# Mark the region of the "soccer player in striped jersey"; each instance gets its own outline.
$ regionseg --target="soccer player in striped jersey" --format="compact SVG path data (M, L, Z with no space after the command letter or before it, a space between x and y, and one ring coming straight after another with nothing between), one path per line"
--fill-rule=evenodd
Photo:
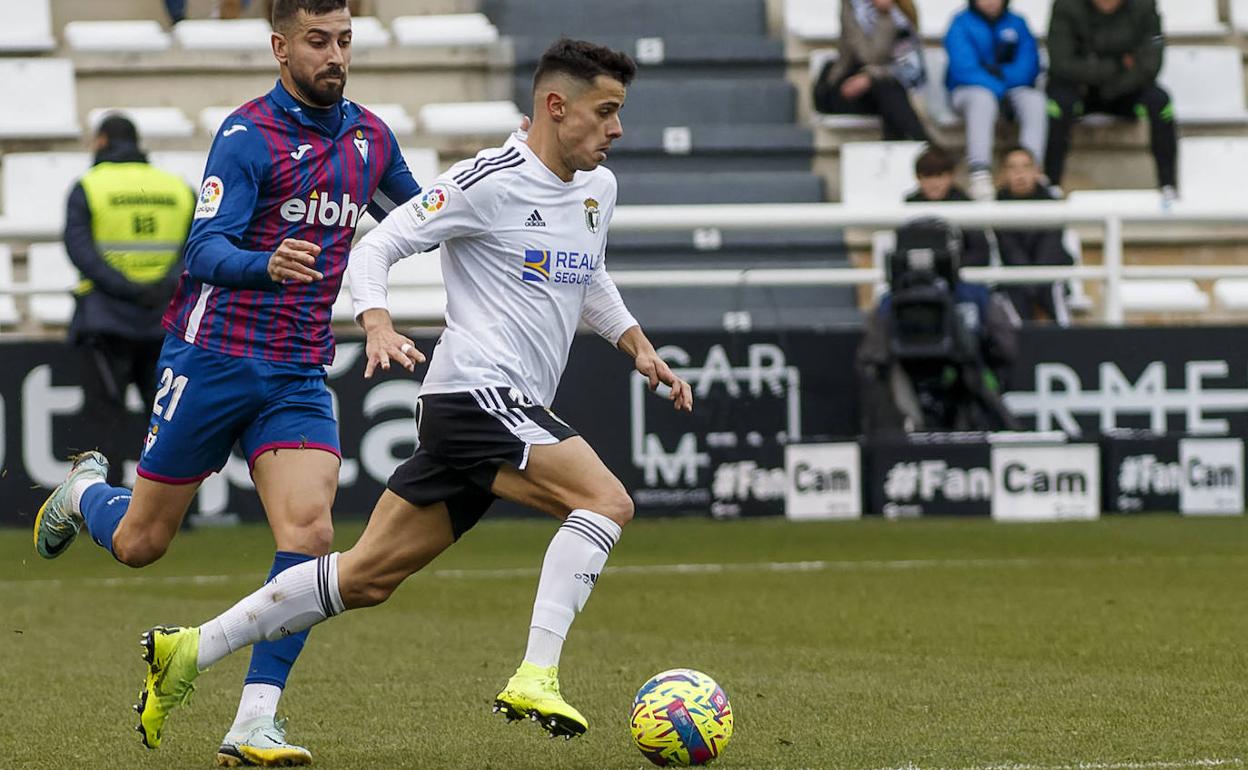
M332 536L331 510L340 464L338 433L324 367L334 356L330 311L341 285L355 229L366 210L378 218L420 192L388 127L373 114L342 97L351 59L351 19L344 0L276 0L273 4L272 49L281 73L274 89L236 109L220 126L209 154L185 254L186 271L162 322L167 333L158 367L159 385L133 491L105 484L107 461L98 451L78 456L68 477L40 509L34 530L38 552L49 559L62 554L85 523L94 541L127 566L141 567L161 558L174 536L202 479L222 468L236 442L244 453L274 535L277 551L269 577L329 552ZM307 634L297 634L255 647L236 718L217 752L218 764L308 764L311 754L286 742L276 705ZM140 702L140 734L149 749L160 745L160 729L152 726L152 703Z
M667 385L675 409L692 410L691 388L664 363L625 306L604 266L606 236L616 200L616 177L601 165L622 131L619 113L636 66L627 55L585 42L560 40L544 53L535 76L533 129L452 168L421 196L398 209L357 245L349 265L357 318L368 334L368 371L398 360L385 351L412 345L394 330L386 306L387 273L392 263L440 244L448 299L446 328L435 350L418 401L416 454L396 469L355 547L291 568L223 614L198 628L156 627L142 636L149 662L144 696L172 710L201 671L234 651L264 639L279 639L344 611L383 603L406 577L424 567L474 525L498 497L542 510L562 521L545 554L523 660L494 703L508 719L531 718L553 735L574 736L585 732L589 721L561 697L557 665L572 621L585 604L634 507L626 490L579 434L549 410L579 321L584 323L629 356L652 388Z

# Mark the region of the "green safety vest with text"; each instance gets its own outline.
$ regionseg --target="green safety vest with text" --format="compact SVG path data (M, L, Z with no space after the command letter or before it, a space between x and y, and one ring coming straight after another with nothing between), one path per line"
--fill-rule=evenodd
M146 284L160 281L175 263L188 233L195 202L195 195L180 177L142 162L103 162L94 166L81 180L91 214L93 236L96 247L107 263L135 283ZM75 295L83 295L93 291L91 280L82 279L75 290Z

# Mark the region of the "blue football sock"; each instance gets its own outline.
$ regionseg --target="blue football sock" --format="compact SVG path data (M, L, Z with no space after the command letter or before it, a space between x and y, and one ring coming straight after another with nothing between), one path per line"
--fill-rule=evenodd
M113 535L126 512L131 499L131 490L120 487L111 487L104 483L97 483L90 486L82 493L79 507L93 541L113 554Z
M244 684L261 683L284 688L290 671L301 651L310 630L306 629L277 641L261 641L254 645L250 664ZM277 550L268 580L289 568L315 558L309 555Z

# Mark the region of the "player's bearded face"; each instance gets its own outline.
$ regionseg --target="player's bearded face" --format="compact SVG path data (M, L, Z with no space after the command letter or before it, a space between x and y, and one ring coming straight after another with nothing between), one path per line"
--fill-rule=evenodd
M570 100L567 113L560 125L560 138L571 165L574 169L584 171L592 170L604 162L613 143L623 135L620 113L626 94L626 89L620 82L612 78L599 75L591 86Z
M344 10L313 16L301 11L296 26L286 36L286 64L300 96L312 105L325 107L337 104L344 92L351 58L351 26L349 13Z

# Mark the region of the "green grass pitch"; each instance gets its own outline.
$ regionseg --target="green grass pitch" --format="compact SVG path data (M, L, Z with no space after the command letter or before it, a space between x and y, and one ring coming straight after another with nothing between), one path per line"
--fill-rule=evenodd
M550 741L531 723L507 724L489 708L523 651L537 570L554 522L485 522L380 608L350 613L314 629L282 703L292 739L311 748L318 768L559 769L611 770L649 767L628 738L627 715L635 689L655 672L680 665L702 669L722 683L734 707L737 732L717 766L742 770L925 768L1045 770L1167 770L1243 766L1248 748L1248 520L1143 516L1081 524L1003 525L965 519L796 525L782 521L641 520L628 528L565 650L561 678L565 694L592 722L588 735L572 742ZM259 584L268 568L273 545L265 527L183 533L161 563L139 572L116 565L84 536L62 560L44 563L34 552L28 531L0 531L0 769L208 767L235 707L248 656L237 654L201 677L193 703L173 716L159 752L141 749L130 708L142 677L137 634L154 623L201 623ZM338 547L354 542L359 523L339 526Z

